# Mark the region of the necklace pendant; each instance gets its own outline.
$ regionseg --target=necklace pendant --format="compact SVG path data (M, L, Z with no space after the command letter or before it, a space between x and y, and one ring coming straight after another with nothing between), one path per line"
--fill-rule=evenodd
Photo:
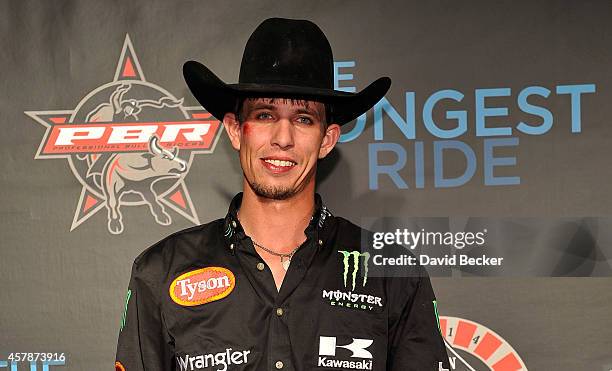
M287 271L289 267L290 263L291 262L289 258L285 259L287 260L282 261L282 265L285 271Z

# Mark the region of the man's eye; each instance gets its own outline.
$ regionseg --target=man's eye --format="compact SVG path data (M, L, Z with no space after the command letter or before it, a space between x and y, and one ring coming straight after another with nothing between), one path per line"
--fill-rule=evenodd
M311 119L307 117L305 117L301 116L303 117L298 117L298 122L305 124L311 124L313 123Z
M268 113L261 113L256 116L256 118L259 120L268 120L272 118L272 115Z

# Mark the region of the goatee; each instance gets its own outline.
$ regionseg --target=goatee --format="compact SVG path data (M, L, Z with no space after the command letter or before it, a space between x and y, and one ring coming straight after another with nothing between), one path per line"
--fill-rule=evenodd
M276 200L284 200L290 198L296 194L298 190L287 187L271 186L267 186L263 185L253 182L248 182L251 188L257 196L263 197Z

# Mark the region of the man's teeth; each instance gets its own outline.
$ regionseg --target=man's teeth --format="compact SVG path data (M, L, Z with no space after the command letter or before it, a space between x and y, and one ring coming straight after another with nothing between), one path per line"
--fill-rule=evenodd
M275 160L267 159L263 161L271 164L275 166L286 167L294 166L296 164L293 162L289 161Z

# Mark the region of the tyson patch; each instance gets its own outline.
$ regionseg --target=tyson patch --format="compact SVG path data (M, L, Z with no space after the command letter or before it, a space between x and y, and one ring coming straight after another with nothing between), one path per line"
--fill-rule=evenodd
M169 288L169 293L173 301L178 304L184 306L195 306L207 303L221 299L229 295L233 290L235 286L235 275L229 270L222 267L207 267L182 274L173 281Z

